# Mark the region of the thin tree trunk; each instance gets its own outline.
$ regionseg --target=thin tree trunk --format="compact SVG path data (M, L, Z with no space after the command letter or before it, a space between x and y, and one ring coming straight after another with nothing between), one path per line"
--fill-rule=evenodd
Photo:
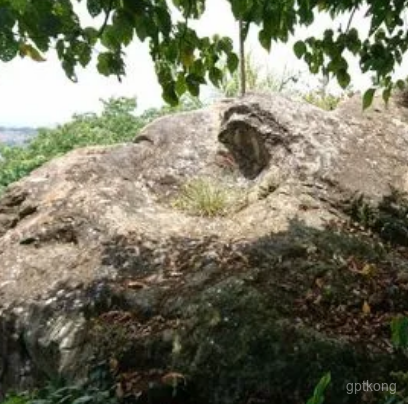
M240 65L240 92L241 96L244 96L246 92L246 79L245 46L245 42L243 26L243 22L241 19L239 22L239 43Z

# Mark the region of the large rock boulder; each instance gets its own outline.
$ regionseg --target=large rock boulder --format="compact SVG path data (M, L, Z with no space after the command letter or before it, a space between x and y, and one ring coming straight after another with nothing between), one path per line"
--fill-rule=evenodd
M325 112L313 106L276 95L251 95L239 100L226 100L202 110L163 117L146 127L133 143L78 149L39 168L28 177L10 186L0 202L0 397L11 389L26 389L58 374L72 380L85 377L92 357L115 358L120 373L135 371L137 382L125 393L139 398L171 372L178 372L189 381L191 401L227 404L284 398L288 403L304 399L323 372L330 369L337 381L333 389L333 402L351 402L358 399L345 393L345 383L365 380L371 376L386 381L390 370L406 366L393 356L387 326L393 315L408 309L404 276L408 263L402 255L396 259L374 235L349 229L345 204L357 193L364 193L369 201L378 202L393 188L408 190L407 163L408 142L406 110L393 101L387 108L379 102L363 115L359 98L349 100L335 112ZM223 216L207 218L182 211L172 203L187 182L197 178L211 178L223 188L240 195L239 202ZM367 263L378 269L369 282L359 272Z

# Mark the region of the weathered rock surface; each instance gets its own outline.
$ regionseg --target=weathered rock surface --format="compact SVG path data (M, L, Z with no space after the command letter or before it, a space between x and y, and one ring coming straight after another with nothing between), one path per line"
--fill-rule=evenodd
M79 149L49 163L9 188L0 201L0 397L10 388L23 388L59 373L69 378L84 377L91 350L106 338L120 347L123 366L157 378L173 370L185 373L199 391L193 400L209 403L239 403L261 394L294 402L305 394L329 364L334 374L342 379L365 380L380 368L371 365L381 363L382 377L393 364L387 332L382 327L379 340L371 341L368 332L364 344L333 326L335 333L307 321L310 309L298 302L315 294L315 280L330 274L332 280L341 276L335 270L345 264L336 261L360 254L358 248L372 250L372 260L383 259L369 241L326 229L328 225L348 219L339 206L358 191L377 201L389 192L391 186L408 191L408 120L405 109L392 102L387 110L380 102L364 115L356 98L348 101L334 113L276 95L250 95L240 100L227 100L202 110L164 117L147 126L133 144ZM223 186L245 194L244 204L226 216L215 218L196 217L174 208L172 201L184 183L196 177L216 178ZM123 342L110 337L110 312L130 338ZM355 300L356 317L369 291L368 287ZM340 393L344 385L337 386L336 402L356 399ZM323 307L329 313L341 304L330 300ZM395 303L393 313L406 308ZM402 299L406 290L400 289L397 294ZM363 327L370 319L359 318ZM326 265L316 264L318 255ZM402 263L398 271L403 271L408 264Z

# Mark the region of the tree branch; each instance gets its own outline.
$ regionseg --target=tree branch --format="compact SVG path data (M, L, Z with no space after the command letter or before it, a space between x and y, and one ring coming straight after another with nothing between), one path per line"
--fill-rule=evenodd
M346 28L346 33L348 33L350 29L352 21L354 17L356 10L357 12L358 6L355 6L352 11Z
M108 23L109 18L111 14L113 7L114 0L110 0L108 7L108 8L106 11L106 13L104 21L101 27L98 32L98 33L99 38L104 32Z

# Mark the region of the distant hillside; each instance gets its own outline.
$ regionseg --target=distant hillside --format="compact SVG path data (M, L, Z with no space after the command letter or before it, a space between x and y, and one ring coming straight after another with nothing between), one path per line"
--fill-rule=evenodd
M36 129L28 127L8 127L0 126L0 144L3 143L10 145L22 144L37 133Z

